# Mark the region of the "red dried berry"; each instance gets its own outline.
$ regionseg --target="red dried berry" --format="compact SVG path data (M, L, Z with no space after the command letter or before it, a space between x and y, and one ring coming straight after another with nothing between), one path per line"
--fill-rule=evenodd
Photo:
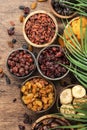
M25 7L24 10L24 14L29 14L30 12L30 8L29 7Z

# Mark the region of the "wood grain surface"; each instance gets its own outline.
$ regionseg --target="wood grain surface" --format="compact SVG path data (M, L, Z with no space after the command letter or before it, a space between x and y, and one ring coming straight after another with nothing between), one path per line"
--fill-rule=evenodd
M36 119L37 117L36 115L32 115L22 103L20 97L20 88L18 88L18 85L22 83L23 81L15 79L8 73L6 65L6 60L9 53L10 52L14 49L21 47L22 47L23 43L25 43L25 41L23 37L22 30L22 23L19 22L19 18L22 13L23 15L23 12L17 8L21 5L24 5L30 7L31 3L36 0L1 0L0 1L0 67L2 67L3 68L5 73L8 75L11 80L11 84L9 86L6 82L5 77L1 78L0 79L0 130L19 130L18 125L23 125L25 126L25 130L31 130L31 125L23 123L24 117L23 118L24 113L26 113L35 117ZM40 9L42 9L50 12L49 4L48 1L46 2L38 2L37 8L35 10L31 10L31 12ZM8 37L7 30L11 25L10 26L10 21L14 21L16 30L16 36L9 36ZM11 41L13 37L14 38L16 37L17 41L18 41L14 46L14 48L10 48L7 43L7 41ZM16 98L17 99L16 102L14 102L12 101ZM58 87L58 84L57 85Z

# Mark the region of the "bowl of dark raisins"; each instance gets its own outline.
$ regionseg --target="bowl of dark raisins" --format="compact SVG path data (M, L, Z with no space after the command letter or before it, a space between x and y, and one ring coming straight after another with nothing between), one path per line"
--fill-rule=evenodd
M29 77L35 70L36 68L36 60L33 54L33 53L26 49L18 48L20 49L13 50L9 55L7 59L7 66L8 70L12 76L14 76L16 78L21 79Z
M37 60L37 68L39 73L45 78L49 80L59 80L63 78L68 74L69 70L67 70L64 66L60 65L62 64L69 66L68 65L70 66L69 60L67 59L61 46L57 45L51 45L49 46L44 48L38 53Z
M60 18L66 19L67 18L73 18L76 14L75 10L71 8L66 4L65 5L64 1L56 0L49 0L50 7L54 15ZM68 2L72 0L64 0ZM73 2L74 2L74 1L73 0Z
M64 118L54 114L48 114L50 115L45 115L37 119L33 124L31 130L43 130L54 129L55 128L57 130L67 130L66 128L58 128L59 125L59 127L62 126L70 126L70 125L69 121ZM73 129L73 128L68 128L68 130L74 130Z
M55 40L57 36L58 29L58 25L57 21L54 16L50 13L47 12L43 10L37 10L39 11L35 11L29 14L26 18L23 25L23 33L24 37L28 44L29 44L35 47L40 48L45 47L53 43Z

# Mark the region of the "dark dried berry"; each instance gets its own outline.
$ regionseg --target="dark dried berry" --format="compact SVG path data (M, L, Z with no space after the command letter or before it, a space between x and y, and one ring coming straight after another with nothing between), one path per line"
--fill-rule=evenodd
M4 74L6 81L7 84L11 84L11 80L9 78L6 74Z
M28 49L28 46L25 44L23 44L22 47L24 49Z
M32 119L26 112L24 115L24 121L22 121L26 124L32 124Z
M25 130L25 126L22 125L18 125L19 129L20 130Z
M17 101L17 99L15 97L13 100L13 103Z
M30 8L29 7L25 7L24 10L24 14L29 14L30 12Z
M16 44L15 43L18 41L16 39L12 39L12 43Z
M7 31L8 33L8 35L12 36L10 35L14 35L15 31L14 30L15 28L14 27L10 27Z
M20 10L24 10L25 6L21 5L19 7Z
M15 30L12 30L8 29L7 32L8 30L8 35L12 36L12 34L13 36L15 32L13 31Z

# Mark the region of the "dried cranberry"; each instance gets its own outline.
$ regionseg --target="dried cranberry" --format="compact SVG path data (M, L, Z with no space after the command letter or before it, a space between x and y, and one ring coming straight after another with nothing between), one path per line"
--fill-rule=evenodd
M21 125L18 125L19 129L21 130L25 130L25 126Z
M29 7L25 7L24 10L24 14L29 14L30 12L30 8Z

